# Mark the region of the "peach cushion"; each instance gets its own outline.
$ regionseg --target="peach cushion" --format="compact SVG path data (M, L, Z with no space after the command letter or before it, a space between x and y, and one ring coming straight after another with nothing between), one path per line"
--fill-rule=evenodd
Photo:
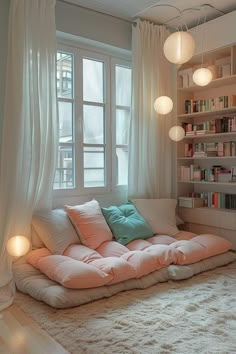
M59 283L65 287L74 289L79 288L89 288L98 287L104 285L108 283L113 279L112 275L105 273L98 269L90 265L70 258L65 256L57 255L53 255L45 257L38 261L39 269L51 279Z
M160 267L167 266L171 264L172 263L176 263L177 259L177 254L178 252L173 248L168 245L152 245L146 249L145 252L147 252L150 254L151 254L156 257L157 262L159 266Z
M93 200L88 202L81 205L73 206L65 206L65 209L78 234L81 241L84 245L92 249L95 249L101 245L105 241L112 240L112 234L101 211L99 204L96 200Z
M104 257L111 257L109 256L115 257L119 257L129 251L129 249L125 246L115 241L111 241L107 242L104 242L101 246L96 249L96 251Z
M70 245L65 251L63 255L67 256L85 263L89 263L97 259L103 258L102 257L99 253L94 250L82 245Z
M130 263L121 258L115 257L107 257L105 258L96 260L91 263L89 263L104 272L111 275L113 279L108 283L110 284L118 283L120 282L129 279L135 278L136 274L135 270Z
M174 242L176 243L171 244L171 246L179 251L178 254L178 258L176 263L180 265L184 265L194 263L199 261L207 257L205 247L201 246L201 245L190 240L182 240L178 241Z
M160 268L157 262L156 257L148 253L140 251L131 251L121 256L121 258L129 262L134 268L136 272L136 277L139 278L152 272L159 269Z
M176 241L176 239L170 236L164 235L159 235L148 239L146 240L152 244L163 244L168 245Z
M204 246L206 250L206 254L205 258L209 257L226 252L230 249L232 248L232 244L227 240L217 236L209 234L203 234L193 238L192 241L199 244L200 245Z
M182 230L183 231L178 232L175 236L175 239L180 240L189 240L196 236L196 234L191 232Z
M27 262L28 262L36 268L38 269L39 267L38 263L41 258L48 256L50 256L52 253L46 248L41 248L34 250L28 253L28 255L26 257Z

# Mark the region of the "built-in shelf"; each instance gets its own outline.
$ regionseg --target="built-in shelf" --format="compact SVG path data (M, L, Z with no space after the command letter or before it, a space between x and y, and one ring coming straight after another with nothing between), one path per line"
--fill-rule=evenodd
M178 160L195 160L210 159L221 159L219 160L226 159L236 159L236 156L228 156L218 157L220 156L211 157L205 156L207 157L178 157Z
M215 208L211 207L213 208L208 207L204 206L206 207L192 208L178 207L178 210L184 209L184 210L188 209L186 210L198 209L206 211L207 210L222 212L236 213L236 210L235 209L219 208Z
M236 113L236 106L232 107L219 110L208 111L198 112L190 113L186 114L182 114L178 115L179 120L180 119L185 118L183 119L194 118L200 118L212 116L222 115L227 114Z
M236 132L229 132L225 133L213 133L197 135L185 136L184 139L200 139L209 138L226 137L236 137Z
M221 86L231 85L236 83L236 75L232 75L232 76L225 77L223 78L219 78L211 81L205 88L205 90L207 90L212 88L223 87ZM178 88L179 91L189 92L202 91L204 90L204 88L200 86L194 85L194 86L183 88Z
M219 182L203 181L185 181L179 180L178 183L185 183L192 184L213 185L230 186L236 186L236 182Z

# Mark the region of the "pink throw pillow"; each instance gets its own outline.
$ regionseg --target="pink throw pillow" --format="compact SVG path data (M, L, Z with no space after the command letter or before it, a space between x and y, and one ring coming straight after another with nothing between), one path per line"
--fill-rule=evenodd
M107 241L112 240L112 234L108 226L100 208L99 203L95 200L93 200L88 202L81 205L73 206L65 206L65 209L79 236L80 239L83 244L88 247L94 249L98 248L103 242Z
M69 258L69 257L58 255L52 255L42 258L38 263L39 269L51 279L59 283L65 287L74 289L93 288L105 285L113 279L112 275L106 273L88 264L75 260Z

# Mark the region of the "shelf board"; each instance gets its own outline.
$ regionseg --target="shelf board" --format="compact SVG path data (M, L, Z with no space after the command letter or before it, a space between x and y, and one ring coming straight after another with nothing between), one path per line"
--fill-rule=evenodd
M236 159L236 156L222 156L224 157L216 156L215 157L209 156L211 157L206 156L204 157L179 157L176 159L181 160L194 160L209 159Z
M214 212L214 211L217 212L217 211L219 212L236 213L236 210L234 209L218 208L212 208L208 207L204 206L206 207L193 208L177 207L180 209L184 208L185 210L188 209L192 209L190 210L196 209L200 209L205 211L206 210L210 210Z
M228 85L236 84L236 75L232 75L227 77L215 79L216 80L212 80L212 82L206 86L203 87L195 85L190 87L184 88L178 88L179 91L188 92L199 91L208 90L208 89L220 87Z
M225 137L236 137L236 132L229 132L225 133L212 133L199 135L185 136L184 139L201 139L208 138Z
M178 118L186 118L184 119L193 118L197 118L220 115L234 113L236 113L236 106L233 107L227 108L225 108L225 109L209 111L197 112L185 114L182 114L178 115Z
M219 182L203 181L183 181L179 180L178 183L182 183L195 184L204 184L202 185L206 184L215 185L232 186L235 186L236 184L236 182Z

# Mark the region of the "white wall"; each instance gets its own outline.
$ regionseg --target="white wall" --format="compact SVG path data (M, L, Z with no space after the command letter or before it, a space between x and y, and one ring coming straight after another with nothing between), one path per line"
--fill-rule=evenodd
M4 109L5 84L6 82L6 73L7 51L7 47L8 25L8 17L10 0L1 0L0 3L0 150L1 148L2 132L2 128Z
M128 50L131 50L131 39L132 35L131 24L127 21L119 19L114 17L90 10L67 3L57 1L56 6L56 26L58 31L74 35L96 41L116 47Z

